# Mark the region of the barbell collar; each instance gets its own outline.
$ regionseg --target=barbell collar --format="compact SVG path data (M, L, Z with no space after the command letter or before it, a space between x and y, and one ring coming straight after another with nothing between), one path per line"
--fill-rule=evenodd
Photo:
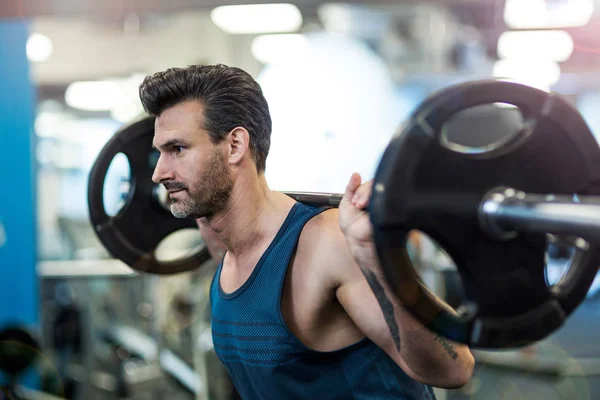
M575 245L585 250L589 244L585 242L600 242L600 197L584 196L529 194L512 188L500 187L491 191L484 197L479 212L479 217L482 228L495 239L504 240L514 238L519 232L542 233L573 236L586 240L576 240Z

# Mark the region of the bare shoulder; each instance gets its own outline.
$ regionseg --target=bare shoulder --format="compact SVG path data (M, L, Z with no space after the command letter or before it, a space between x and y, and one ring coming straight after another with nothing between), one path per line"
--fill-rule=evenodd
M307 222L299 238L297 258L299 257L306 262L308 267L314 266L314 271L324 279L334 285L341 283L340 274L346 272L350 264L356 263L347 246L345 238L339 226L339 213L337 209L330 209L324 211Z
M307 222L303 229L300 237L299 246L308 246L312 251L317 250L325 250L333 246L346 246L344 237L339 225L339 213L337 209L328 209L317 215Z

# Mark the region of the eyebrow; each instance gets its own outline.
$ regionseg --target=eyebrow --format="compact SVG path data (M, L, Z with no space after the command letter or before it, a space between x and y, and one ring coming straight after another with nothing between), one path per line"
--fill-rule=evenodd
M183 146L187 144L186 142L180 139L171 139L164 143L158 146L158 147L153 144L152 143L152 148L156 150L161 149L165 149L174 146Z

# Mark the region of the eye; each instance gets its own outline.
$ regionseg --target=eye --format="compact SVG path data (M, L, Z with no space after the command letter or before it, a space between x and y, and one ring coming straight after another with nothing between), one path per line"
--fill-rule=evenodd
M183 146L173 146L173 151L178 154L182 152L184 148Z

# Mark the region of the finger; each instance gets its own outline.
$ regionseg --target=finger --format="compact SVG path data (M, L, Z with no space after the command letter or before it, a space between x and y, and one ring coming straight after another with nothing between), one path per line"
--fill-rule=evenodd
M361 182L361 176L357 173L353 173L348 184L347 183L346 190L344 196L345 200L352 201L356 191L360 186Z
M366 182L359 187L355 192L352 201L355 206L362 209L367 207L369 205L372 189L373 181L371 180Z

